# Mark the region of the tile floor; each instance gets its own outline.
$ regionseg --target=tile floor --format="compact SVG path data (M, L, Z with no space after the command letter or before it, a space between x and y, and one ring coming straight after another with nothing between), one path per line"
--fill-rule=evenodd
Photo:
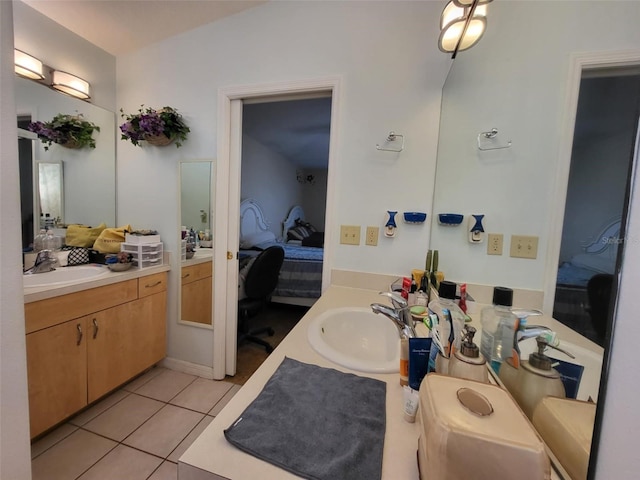
M209 380L159 367L155 367L88 409L74 417L32 445L32 480L177 480L177 460L241 387L226 381Z

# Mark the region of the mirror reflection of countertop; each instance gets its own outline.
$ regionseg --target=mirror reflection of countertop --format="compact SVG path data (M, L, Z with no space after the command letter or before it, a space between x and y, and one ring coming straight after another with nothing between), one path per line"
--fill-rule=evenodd
M183 267L207 262L213 260L213 248L197 248L195 251L195 255L190 259L182 260L181 264Z

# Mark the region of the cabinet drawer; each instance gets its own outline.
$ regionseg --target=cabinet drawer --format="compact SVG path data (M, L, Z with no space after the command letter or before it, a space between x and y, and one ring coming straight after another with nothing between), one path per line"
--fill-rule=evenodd
M207 262L184 267L182 267L181 272L181 281L183 285L208 277L212 277L212 262Z
M140 298L167 290L167 276L166 272L156 274L150 275L138 279L138 298Z
M27 334L38 330L56 325L73 318L77 318L118 305L135 300L138 295L138 280L134 279L113 284L25 304L25 328Z

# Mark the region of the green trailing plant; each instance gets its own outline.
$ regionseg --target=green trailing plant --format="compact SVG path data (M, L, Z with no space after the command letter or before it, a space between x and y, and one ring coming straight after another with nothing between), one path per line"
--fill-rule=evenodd
M145 141L158 145L166 145L175 141L175 145L179 148L186 139L187 135L190 131L183 118L173 107L164 107L158 110L142 105L136 114L127 114L120 108L121 117L125 119L125 123L120 126L122 140L129 140L133 145L140 146L140 141ZM158 140L158 138L163 139L167 140Z
M48 150L51 145L55 143L70 148L82 148L87 147L92 148L96 148L96 143L93 137L93 131L100 131L100 127L84 119L82 114L73 115L65 114L57 114L51 121L47 122L36 121L29 124L28 129L37 134L38 138L45 144L44 149Z

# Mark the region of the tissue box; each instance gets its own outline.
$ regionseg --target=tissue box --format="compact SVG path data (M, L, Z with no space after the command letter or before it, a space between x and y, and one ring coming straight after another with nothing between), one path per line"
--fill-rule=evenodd
M526 417L509 394L498 386L431 373L424 378L419 390L421 423L418 456L418 465L422 479L454 480L466 480L470 478L477 480L535 480L550 479L551 471L550 462L542 440Z

